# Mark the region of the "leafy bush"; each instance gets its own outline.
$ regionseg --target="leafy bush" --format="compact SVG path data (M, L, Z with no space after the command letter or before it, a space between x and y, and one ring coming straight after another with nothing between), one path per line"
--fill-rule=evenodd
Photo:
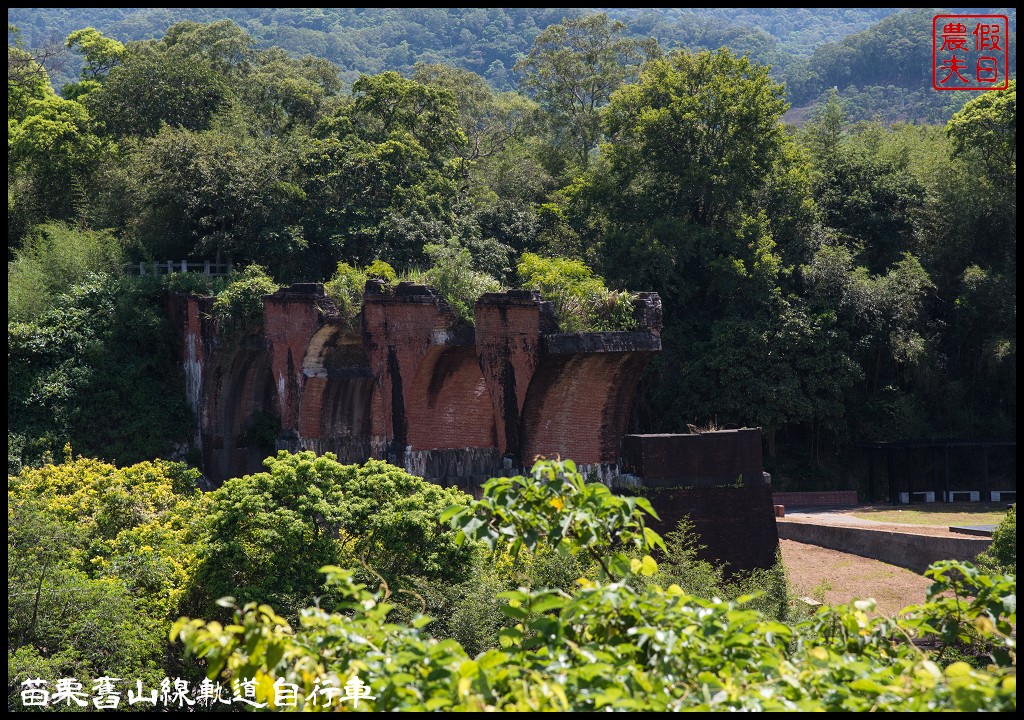
M176 293L210 296L216 295L226 288L227 282L225 278L212 276L197 272L174 272L161 276L164 289L169 292Z
M382 280L388 285L394 284L397 279L397 275L391 265L384 261L377 259L365 268L364 273L368 279L377 279Z
M424 248L433 265L420 276L421 281L433 287L452 308L461 320L471 325L475 322L475 303L484 293L501 291L501 283L489 275L475 269L471 252L453 241L443 244L429 244Z
M266 271L263 267L253 264L248 266L236 277L230 281L226 288L216 295L213 305L213 310L216 316L224 322L241 327L262 323L263 314L263 297L277 291L280 287Z
M364 580L375 583L385 579L394 588L406 587L411 576L461 583L468 576L470 549L455 546L455 532L437 520L444 508L465 498L459 490L442 488L381 461L371 460L362 465L342 465L331 452L318 457L310 451L293 454L282 451L264 461L268 471L229 480L210 495L212 511L209 550L200 573L202 596L196 601L203 604L227 595L247 600L273 601L290 614L324 593L320 566L345 562L364 569Z
M562 258L543 258L533 253L522 253L517 268L522 288L539 290L543 298L553 302L562 332L618 331L634 329L637 323L633 314L636 297L630 293L611 291L605 285L603 280L581 261Z
M13 451L26 466L54 457L68 441L85 455L128 464L170 453L173 443L186 444L195 422L185 400L183 372L175 361L172 331L162 299L162 289L157 277L93 276L87 283L73 287L55 301L55 306L30 322L8 324L8 432L23 439L19 451L9 445L9 464Z
M15 258L8 268L8 322L25 322L33 320L54 306L56 299L75 285L83 283L93 274L116 274L122 272L123 252L120 242L108 231L95 231L75 228L64 223L54 222L37 226L21 248L15 252Z
M1015 573L1016 563L1016 538L1015 503L1009 507L1006 514L993 532L991 545L976 558L978 565L987 571L1001 573Z
M357 316L362 308L364 290L367 280L372 279L383 280L386 288L392 286L397 281L397 276L393 268L387 262L376 260L368 266L362 269L352 266L345 262L339 262L334 275L324 286L325 292L337 305L342 315L351 321Z
M62 464L27 469L8 479L8 587L9 709L23 710L16 694L25 678L41 678L52 683L61 678L76 677L87 689L95 679L107 675L140 680L155 687L165 675L178 675L182 669L167 648L167 635L171 622L181 614L179 603L193 580L205 533L205 502L196 485L198 473L179 463L147 462L121 468L93 459L72 459L70 446Z
M238 607L231 625L182 618L172 631L189 653L208 663L208 679L255 677L272 709L307 710L325 706L313 687L341 687L356 678L370 689L367 705L376 710L447 711L747 710L752 711L1011 711L1015 709L1015 578L986 578L964 564L946 563L930 570L938 593L950 589L955 568L964 570L974 600L941 598L934 593L905 620L868 617L873 601L858 601L847 607L824 607L810 619L791 626L765 618L741 597L734 601L694 598L677 585L636 587L633 581L659 572L651 556L628 558L624 548L647 552L664 544L644 523L644 499L617 497L601 485L585 483L571 462L540 461L529 477L491 479L483 488L483 497L445 512L462 539L476 538L498 553L553 547L560 555L593 558L600 568L600 579L579 579L573 591L523 588L498 594L504 614L515 623L498 631L500 646L472 656L457 642L431 637L425 630L431 619L420 616L408 625L389 622L391 592L384 585L375 593L356 581L351 570L323 567L341 604L337 613L315 606L302 610L296 628L267 605ZM954 662L942 670L915 642L968 630L997 648L985 670ZM299 699L292 705L278 702L271 687L294 683Z

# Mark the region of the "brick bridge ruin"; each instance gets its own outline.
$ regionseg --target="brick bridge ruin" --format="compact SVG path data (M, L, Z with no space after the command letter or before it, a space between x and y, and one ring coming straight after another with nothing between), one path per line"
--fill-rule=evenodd
M760 429L689 435L627 435L633 398L642 373L661 347L661 302L657 293L639 293L635 309L636 331L560 334L552 305L532 290L485 294L475 305L475 328L465 325L431 287L402 282L390 293L377 280L366 285L362 311L354 320L343 316L318 283L292 285L264 298L263 324L250 332L222 333L212 315L212 297L176 294L168 296L168 310L181 335L181 354L188 400L196 415L205 477L216 486L231 477L262 470L262 460L276 450L332 452L344 463L382 458L430 481L474 491L490 476L527 471L536 456L572 458L585 476L650 496L663 521L660 531L671 530L682 515L689 515L707 548L706 556L729 563L732 571L772 565L778 543L770 490L762 479Z

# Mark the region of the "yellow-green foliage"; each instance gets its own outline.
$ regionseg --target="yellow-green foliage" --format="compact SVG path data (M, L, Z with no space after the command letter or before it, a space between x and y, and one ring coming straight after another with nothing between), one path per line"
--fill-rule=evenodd
M611 331L628 330L637 326L633 314L635 297L627 292L610 291L605 285L604 280L581 261L563 258L543 258L533 253L522 253L517 268L522 288L539 290L543 298L553 302L561 329L566 332Z
M119 241L106 231L79 230L63 223L56 222L38 226L16 253L14 262L8 264L8 321L23 322L31 321L53 306L55 299L75 285L82 283L93 273L120 273L123 256L123 252Z
M38 677L51 684L62 678L76 678L87 690L102 676L123 678L127 687L137 680L150 687L157 687L163 677L183 675L185 667L167 651L168 633L172 620L190 609L180 606L187 589L192 585L205 536L206 501L196 486L197 472L180 463L154 461L121 468L85 457L72 460L69 446L65 463L25 469L8 479L8 708L23 709L19 695L24 680Z
M1005 516L1000 522L993 533L991 545L983 552L977 556L976 560L980 566L989 571L1007 573L1015 573L1016 563L1016 513L1015 504L1010 506Z
M93 577L117 577L140 593L139 597L159 616L174 614L178 601L194 576L203 539L207 502L195 483L199 473L183 464L159 460L122 468L97 460L81 457L37 468L26 468L17 476L9 477L9 511L27 502L48 521L69 529L63 536L78 539L60 550L66 560Z
M421 274L420 280L434 288L444 299L463 322L472 325L475 321L475 304L482 295L489 292L499 292L502 288L500 282L486 273L476 270L471 252L454 241L444 243L428 244L424 249L432 263L431 267Z
M385 286L392 286L397 280L396 272L389 264L381 260L376 260L364 268L355 267L346 262L339 262L335 273L329 281L324 284L325 293L336 303L343 317L353 320L361 311L364 291L367 280L376 279L384 281Z

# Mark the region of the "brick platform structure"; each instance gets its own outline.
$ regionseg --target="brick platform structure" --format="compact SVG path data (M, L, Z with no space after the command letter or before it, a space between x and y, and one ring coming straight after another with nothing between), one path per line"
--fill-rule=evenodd
M762 432L760 428L687 434L627 435L624 439L623 469L642 478L643 493L648 496L662 520L651 525L662 534L674 531L685 516L690 521L703 546L698 552L698 557L725 566L726 574L772 566L779 543L771 487L765 480L762 465Z
M402 282L390 292L373 279L367 283L361 314L352 320L341 315L320 284L294 284L265 297L262 323L250 329L223 331L211 317L212 299L191 295L170 295L167 309L183 336L180 351L208 482L216 486L228 478L262 470L262 460L277 449L334 452L343 463L383 458L431 481L472 491L491 476L526 472L537 456L572 458L584 474L620 488L649 488L669 531L681 515L690 515L713 557L736 569L771 566L778 544L770 492L762 482L760 429L696 435L626 435L632 401L642 372L661 347L661 301L656 293L640 293L635 307L636 331L559 334L552 306L533 290L485 294L475 305L475 327L465 325L431 287Z

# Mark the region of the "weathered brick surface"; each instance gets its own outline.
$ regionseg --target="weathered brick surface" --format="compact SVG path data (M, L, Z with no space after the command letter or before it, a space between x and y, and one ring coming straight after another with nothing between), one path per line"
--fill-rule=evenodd
M240 341L231 351L215 353L208 362L204 374L200 420L205 475L215 482L262 470L262 459L273 452L270 446L255 446L246 437L256 415L271 416L275 413L275 390L270 356L262 337L248 336Z
M412 450L468 448L494 448L497 442L493 409L474 346L434 346L422 359L406 392L408 427L407 446Z
M410 428L409 407L415 415L425 403L414 383L420 366L431 350L449 346L473 346L472 329L460 327L457 317L432 289L423 286L401 283L394 294L383 294L376 283L369 282L365 296L362 317L363 334L372 372L379 386L382 401L384 434L393 454L400 459L412 438L423 437L419 428Z
M650 500L663 521L651 523L653 528L663 534L676 529L679 520L685 517L689 518L699 539L698 544L706 546L697 553L700 558L713 562L727 563L726 573L772 567L780 540L773 510L771 488L764 484L746 487L712 487L686 490L661 487L650 492Z
M551 304L531 290L484 295L476 306L476 329L463 325L443 300L428 287L403 282L391 293L372 280L367 285L361 317L355 322L342 318L319 284L293 285L264 298L263 330L250 340L266 352L245 361L220 341L200 310L206 298L169 299L168 311L183 330L182 358L196 377L195 407L202 407L201 434L222 455L237 444L253 413L276 413L280 420L279 446L331 451L353 462L365 453L401 461L407 451L468 451L434 463L417 456L418 466L481 469L498 453L517 466L529 466L536 455L570 457L581 463L617 464L633 395L642 370L660 347L661 304L656 294L642 293L635 312L642 328L635 332L559 335ZM259 398L242 401L233 388L244 374L244 385L260 386ZM210 463L220 480L233 462L218 460Z
M536 373L527 395L520 428L523 439L522 461L528 466L536 456L570 458L579 463L615 463L618 458L619 445L628 421L630 402L641 372L649 356L645 353L614 352L605 353L546 355Z
M538 291L511 291L507 293L489 293L481 297L475 309L476 346L494 416L497 445L500 452L518 460L522 447L520 428L522 412L529 386L539 363L542 335L557 330L552 304L541 300Z
M662 533L675 530L680 518L689 517L699 538L699 544L707 546L699 554L703 559L727 563L729 572L772 567L779 544L771 488L764 480L762 465L762 434L759 428L683 435L627 435L624 439L625 456L622 469L642 477L645 490L662 519L657 528Z
M264 298L264 312L263 333L270 346L273 376L277 391L277 408L283 430L298 431L302 395L304 388L303 362L311 340L323 324L323 314L321 308L327 301L321 284L300 284L284 288Z
M741 479L744 484L762 484L762 434L759 428L688 434L659 434L629 435L624 438L624 470L643 477L647 486L689 486L700 487L733 484Z

